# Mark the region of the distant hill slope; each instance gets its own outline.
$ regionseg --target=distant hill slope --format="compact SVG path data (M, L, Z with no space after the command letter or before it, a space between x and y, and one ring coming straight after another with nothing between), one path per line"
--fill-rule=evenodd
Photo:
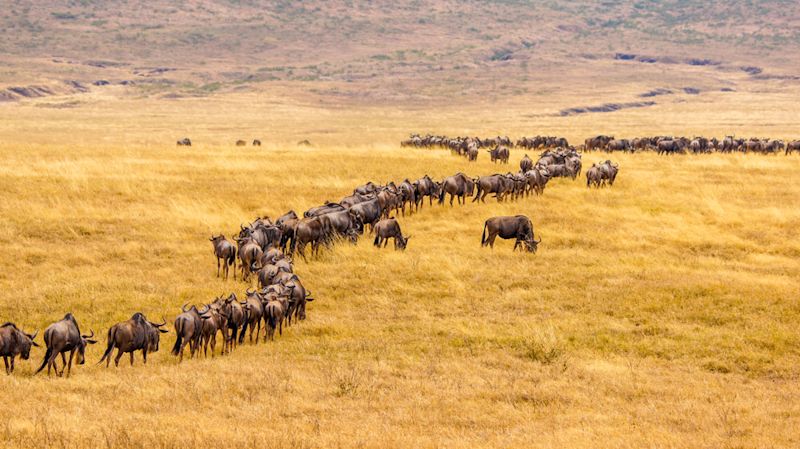
M778 0L752 0L745 2L687 0L591 1L485 1L451 0L428 2L406 0L394 1L170 1L156 0L143 3L120 0L18 1L0 11L1 85L6 88L43 88L59 93L74 93L76 82L83 86L125 83L138 86L135 92L146 95L203 95L230 89L258 89L268 82L297 83L307 93L329 99L384 101L430 101L460 95L501 97L518 95L549 84L574 80L611 85L655 71L647 66L670 65L670 70L660 70L664 86L685 81L687 75L677 66L708 66L709 73L736 73L760 79L793 79L800 50L800 2ZM623 74L612 76L609 61L628 62ZM0 101L25 97L3 89ZM709 80L709 75L694 77L695 81Z

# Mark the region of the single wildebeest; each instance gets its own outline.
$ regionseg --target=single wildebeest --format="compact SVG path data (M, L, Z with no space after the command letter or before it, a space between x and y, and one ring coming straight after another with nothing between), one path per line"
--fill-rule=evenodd
M239 330L243 327L245 319L244 311L235 294L231 293L226 299L218 299L215 303L219 304L220 313L226 317L227 321L227 331L223 331L224 340L223 353L231 351L236 345L238 340Z
M339 204L346 208L349 208L356 204L358 204L375 198L375 195L371 194L367 195L357 194L352 194L352 195L345 197L341 200Z
M404 217L407 203L409 207L409 213L411 213L413 208L417 208L416 192L416 188L407 178L399 185L398 189L400 193L402 201L402 213Z
M355 194L368 195L368 194L377 192L378 186L369 180L366 184L356 187L353 192Z
M213 303L209 305L207 312L201 316L202 321L201 338L201 343L203 347L204 357L208 357L208 348L210 343L211 349L211 354L212 358L215 356L216 336L218 332L222 332L223 336L223 348L221 354L225 355L227 336L227 317L224 313L222 304L219 297Z
M535 194L539 195L543 194L544 189L550 178L550 173L546 166L535 165L533 169L525 173L525 176L528 182L529 191L532 190Z
M312 247L312 255L318 255L320 245L327 242L329 236L328 231L325 227L323 221L316 217L314 218L307 218L300 221L295 228L294 235L291 244L291 253L299 252L305 261L306 260L305 251L305 247L310 243Z
M190 139L189 138L185 138L177 141L177 146L191 146L192 144Z
M183 312L176 317L174 325L176 336L176 341L171 353L176 356L180 356L180 361L182 361L185 346L188 344L190 348L190 355L193 359L196 350L199 348L200 339L202 334L202 322L201 313L204 313L208 310L199 311L194 305L187 309L185 304L181 309Z
M406 250L408 240L410 239L410 235L406 237L403 236L398 221L393 217L381 220L375 225L375 234L374 245L380 248L382 242L386 248L389 238L393 238L395 251L396 249Z
M800 152L800 140L796 140L786 143L785 151L785 155L790 155L793 151L797 151L799 154Z
M116 324L109 329L107 337L107 348L98 364L100 364L105 360L107 363L107 367L110 366L111 356L115 346L117 349L117 354L114 360L115 366L119 366L119 362L124 353L129 353L131 367L134 362L134 352L142 350L143 362L146 364L148 353L158 351L160 338L159 334L169 332L161 328L166 324L166 320L159 324L150 322L142 313L136 312L129 320Z
M257 139L254 139L252 143L253 146L261 146L261 141ZM213 351L212 352L213 354Z
M238 254L242 271L242 280L247 281L251 272L251 268L254 263L259 260L263 254L263 251L260 245L251 237L244 238L236 238L237 244L239 245Z
M243 140L237 140L235 143L236 146L245 146L246 144L247 143Z
M34 340L38 331L32 335L25 333L21 330L13 323L8 322L0 326L0 355L3 359L7 375L13 373L15 366L15 359L18 354L22 360L29 360L31 346L39 346Z
M363 225L370 224L371 230L380 219L382 210L381 209L380 204L377 198L356 204L350 207L350 211L354 213L360 220Z
M586 171L587 185L586 183L588 189L594 184L595 188L599 188L603 179L601 174L600 169L596 164L593 164L591 168Z
M324 205L320 206L314 207L310 209L304 213L304 217L308 218L315 217L329 213L337 211L341 211L345 210L345 207L338 203L326 201Z
M234 280L236 275L235 273L236 269L235 265L236 251L236 247L228 241L226 239L224 235L220 234L219 236L211 236L210 240L214 248L214 253L217 260L217 265L218 269L217 274L218 278L220 275L220 260L222 260L222 265L224 268L224 274L226 281L229 273L229 266L234 265Z
M527 154L526 153L522 159L521 158L520 165L520 172L525 173L532 169L533 165L533 161L531 160Z
M427 174L413 183L416 190L415 195L418 204L417 208L422 207L424 197L428 196L430 206L432 203L434 196L438 197L438 191L439 187Z
M471 196L475 189L475 180L462 173L457 173L457 174L444 179L441 185L439 196L439 204L443 204L445 200L445 195L450 194L450 204L452 207L454 197L456 197L459 204L465 204L467 196Z
M508 163L510 152L508 148L504 146L499 146L499 145L492 150L487 150L490 154L490 158L492 162Z
M494 193L498 201L502 201L506 193L510 193L513 191L514 181L501 174L496 174L494 175L480 177L476 182L477 190L472 202L480 201L485 203L485 197L490 193Z
M274 341L274 334L277 327L280 335L282 335L282 329L284 321L288 312L289 304L289 295L279 295L273 292L270 292L265 295L265 301L266 303L264 312L267 331L265 339L272 340Z
M607 179L609 185L612 187L619 170L619 166L617 164L613 164L610 160L606 160L606 161L598 166L601 177L604 185Z
M258 339L261 331L261 322L263 319L264 313L262 301L262 298L257 291L250 291L250 288L246 292L246 296L245 301L241 304L245 314L245 319L243 328L239 337L239 344L243 343L248 326L250 327L249 337L249 341L253 343L253 332L254 328L257 328L256 335L256 343L258 343Z
M468 160L468 161L472 162L476 161L478 157L479 151L477 147L473 145L472 145L466 150L465 154Z
M280 249L284 252L286 252L288 243L294 235L294 229L299 220L299 218L293 210L290 211L278 218L275 223L276 226L281 229L282 235L279 244Z
M284 289L278 294L286 294L289 298L289 306L287 314L287 319L290 325L293 315L296 320L306 320L306 303L314 300L310 291L306 290L299 278L295 275L285 280L280 280L278 285Z
M514 251L519 247L524 247L527 251L535 253L537 249L538 245L541 241L541 236L538 241L534 240L534 235L533 226L530 219L522 214L515 216L502 216L489 218L485 223L482 236L481 245L493 247L496 236L499 236L504 239L515 239Z
M344 238L348 238L352 243L356 243L359 234L363 233L363 224L359 216L351 210L344 210L327 214L319 218L327 220L327 225L337 237Z
M67 376L70 375L72 362L75 355L77 353L76 363L82 366L85 362L85 349L88 344L95 344L97 341L93 339L94 334L93 330L90 335L81 335L77 321L71 313L67 313L62 320L52 324L45 329L44 336L44 341L47 349L42 363L36 373L40 373L47 365L49 377L51 369L55 370L58 376L63 376L65 366L67 370ZM59 354L61 354L62 362L62 368L60 372L57 370L56 359ZM69 363L65 357L65 352L70 352Z

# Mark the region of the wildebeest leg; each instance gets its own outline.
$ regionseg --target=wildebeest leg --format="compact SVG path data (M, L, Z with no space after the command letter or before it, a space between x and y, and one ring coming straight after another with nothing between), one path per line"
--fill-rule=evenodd
M387 236L387 238L383 240L383 248L386 248L388 246L388 242L389 238ZM395 244L396 246L396 243Z
M217 274L217 279L220 275L220 260L221 259L217 258L217 269L218 267Z
M10 356L10 372L8 373L13 373L15 368L15 355L11 355L13 356Z
M67 366L67 362L64 351L61 353L62 363L62 367L59 377L63 376L65 370ZM56 370L57 372L57 366L54 362L54 367Z
M10 374L9 368L9 364L8 361L7 356L3 356L4 366L5 364L5 369L7 374Z
M71 373L71 367L73 359L75 353L75 349L74 348L71 352L70 350L70 355L69 360L67 366L67 377L69 377ZM63 374L63 369L62 372Z
M130 354L130 365L133 366L134 364L134 351L131 351Z
M115 366L117 367L119 366L119 362L123 354L123 350L121 348L117 348L117 354L114 360L115 362ZM110 361L110 356L109 359Z
M489 245L493 250L494 243L497 236L497 232L492 231L492 233L491 231L488 239Z
M451 207L453 206L453 202L454 196L453 194L450 194L450 198L449 203Z

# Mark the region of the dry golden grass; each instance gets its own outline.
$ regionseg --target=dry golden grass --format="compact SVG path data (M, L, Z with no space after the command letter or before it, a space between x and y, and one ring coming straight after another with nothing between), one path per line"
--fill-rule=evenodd
M717 134L727 131L776 137L798 136L789 94L765 92L761 103L748 103L756 94L738 93L714 100L713 107L680 104L599 116L525 118L524 114L560 107L554 104L468 107L431 112L387 109L332 110L250 96L167 102L94 98L72 110L55 110L24 104L0 108L0 240L4 247L0 277L0 317L33 331L73 311L83 329L93 328L102 338L68 380L32 375L44 352L37 349L13 376L0 376L0 441L3 447L633 447L797 447L800 443L799 345L800 213L799 157L614 155L622 170L612 189L587 190L582 181L556 180L541 197L509 203L426 208L400 222L413 237L405 253L374 249L366 237L357 246L341 245L296 269L318 300L309 305L308 319L270 344L247 345L230 356L177 362L167 351L174 340L169 333L149 366L97 368L107 328L137 311L171 320L184 302L202 303L223 292L244 290L244 283L215 279L209 233L231 233L257 215L299 210L347 195L356 184L466 172L479 175L515 167L523 152L513 151L510 167L494 167L483 154L475 165L441 151L400 149L395 143L410 130L481 134L563 134L573 139L602 131L628 136L666 132ZM527 213L544 240L537 255L512 254L510 242L500 242L493 251L478 246L483 222L489 215ZM234 148L234 139L257 137L267 142L262 148ZM176 149L175 139L190 135L197 146ZM307 136L316 146L300 150L292 144ZM586 154L586 164L607 156Z

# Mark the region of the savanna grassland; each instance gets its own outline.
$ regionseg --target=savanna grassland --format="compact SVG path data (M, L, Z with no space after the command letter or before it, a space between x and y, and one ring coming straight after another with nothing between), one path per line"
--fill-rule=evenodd
M44 352L37 348L12 376L0 376L0 439L5 447L692 447L796 447L800 442L798 371L800 268L798 156L716 155L661 157L652 154L612 155L622 168L614 188L587 191L583 181L552 180L543 196L512 202L429 207L399 220L411 238L407 252L374 249L368 237L355 246L342 244L295 268L317 300L308 306L308 319L269 344L245 345L229 356L178 362L168 353L175 336L167 333L147 366L97 367L108 327L138 311L171 321L185 302L203 303L224 292L243 292L245 283L216 279L209 234L230 234L259 214L274 216L340 198L365 181L415 179L427 173L437 179L461 170L476 176L514 168L524 152L513 149L510 167L493 167L484 153L472 165L444 150L401 149L396 143L410 131L487 135L562 134L574 141L600 130L630 136L679 130L685 134L719 135L718 129L785 139L800 134L792 112L792 94L738 93L708 100L714 107L689 103L574 117L530 116L537 109L510 101L503 109L475 105L434 111L377 107L330 109L261 94L167 101L83 95L77 107L54 110L34 101L0 107L0 237L4 247L0 277L0 316L33 332L72 311L84 330L95 329L102 341L87 351L87 364L74 368L72 378L32 376ZM512 253L510 242L499 242L493 250L479 248L483 220L491 215L528 214L543 241L536 255ZM264 139L264 147L233 147L235 138ZM195 142L192 148L175 148L174 141L188 134ZM606 159L606 154L585 154L585 164ZM309 137L312 147L296 147L295 142Z

